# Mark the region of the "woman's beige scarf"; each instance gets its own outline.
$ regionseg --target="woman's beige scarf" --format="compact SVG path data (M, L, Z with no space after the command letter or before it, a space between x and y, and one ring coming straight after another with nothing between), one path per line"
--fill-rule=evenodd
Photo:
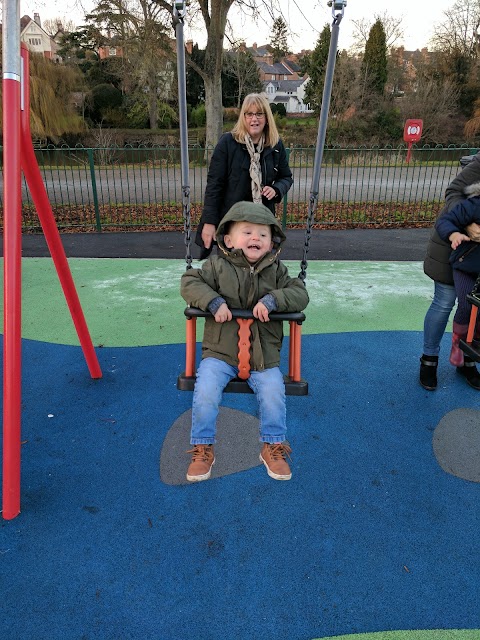
M261 137L256 149L251 137L247 134L245 137L245 143L251 159L250 168L249 172L251 177L252 197L254 203L262 203L262 175L260 161L261 152L262 152L264 144L264 136Z

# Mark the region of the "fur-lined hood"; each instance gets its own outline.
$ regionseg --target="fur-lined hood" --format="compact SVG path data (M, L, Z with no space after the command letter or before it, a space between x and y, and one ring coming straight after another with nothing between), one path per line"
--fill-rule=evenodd
M467 186L464 188L464 192L468 197L472 197L479 196L480 194L480 181Z

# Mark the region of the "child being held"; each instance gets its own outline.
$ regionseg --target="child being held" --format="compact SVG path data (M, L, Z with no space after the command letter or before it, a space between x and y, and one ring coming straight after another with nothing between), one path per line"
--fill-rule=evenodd
M457 367L457 371L466 378L467 382L475 389L480 390L478 375L474 361L463 353L459 346L459 340L466 339L471 310L471 306L467 299L467 295L471 292L480 271L480 244L471 240L464 230L471 222L480 223L480 196L476 195L458 203L455 207L438 218L435 226L440 237L446 242L450 242L452 250L450 260L453 270L453 277L458 303L453 323L452 346L450 356L450 362ZM467 192L471 194L478 194L480 183L468 186Z
M220 223L217 232L218 254L210 257L203 264L201 269L189 269L182 275L181 294L187 304L212 313L211 317L206 318L202 347L202 359L198 368L192 403L191 451L192 459L187 472L187 480L194 482L209 479L215 461L214 450L217 416L225 385L238 374L238 324L232 317L231 309L251 309L255 319L251 326L250 375L247 382L256 395L259 407L261 452L260 459L266 467L269 476L278 480L290 480L291 471L286 459L292 451L286 440L286 402L283 376L279 368L281 347L283 338L283 322L269 319L270 312L299 312L304 310L309 300L303 280L289 277L287 268L278 258L285 236L279 223L268 208L261 204L249 202L239 202L232 206Z

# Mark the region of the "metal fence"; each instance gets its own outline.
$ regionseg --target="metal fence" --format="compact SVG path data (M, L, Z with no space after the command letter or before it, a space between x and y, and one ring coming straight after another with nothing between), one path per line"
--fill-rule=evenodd
M180 157L179 147L51 148L36 149L36 156L59 229L63 231L91 231L137 229L161 230L183 226ZM435 219L444 197L446 187L459 171L461 158L479 151L465 146L414 147L410 161L406 163L407 149L403 146L387 147L326 147L324 151L315 226L326 226L334 228L360 227L427 226ZM303 225L308 211L315 147L292 147L286 149L294 178L293 186L276 211L286 227ZM189 150L192 224L196 224L200 216L209 162L213 150L192 146ZM41 231L28 186L23 184L23 230L29 232Z

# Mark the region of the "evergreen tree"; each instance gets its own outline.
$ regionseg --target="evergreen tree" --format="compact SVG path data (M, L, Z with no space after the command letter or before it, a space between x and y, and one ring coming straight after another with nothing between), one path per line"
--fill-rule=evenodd
M198 68L204 69L205 54L205 50L199 49L198 45L195 44L188 59L194 63L196 68L188 64L186 68L186 92L187 104L194 107L204 102L205 96L204 82L202 78L195 69Z
M375 94L383 94L387 80L388 70L386 37L384 27L381 20L378 18L370 30L368 39L366 43L362 67L362 71L365 82L365 86L370 88Z
M288 54L288 29L287 25L281 16L276 18L273 24L270 43L272 55L273 53L274 62L278 62Z
M309 81L306 86L305 95L305 100L316 113L317 115L320 113L324 82L325 74L329 51L331 36L331 32L330 25L326 24L319 36L315 48L311 54L304 57L302 61L302 73L309 75Z

